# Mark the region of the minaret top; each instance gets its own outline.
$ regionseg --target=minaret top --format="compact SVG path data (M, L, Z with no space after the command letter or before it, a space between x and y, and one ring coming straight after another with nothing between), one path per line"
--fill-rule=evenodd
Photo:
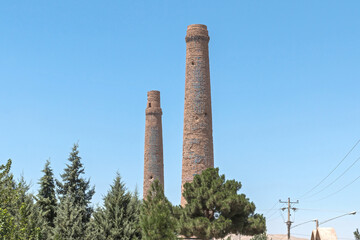
M146 113L161 113L160 98L160 91L153 90L148 92L147 93L147 102Z
M205 40L209 41L208 31L207 30L207 26L202 24L191 24L193 25L189 25L187 28L186 42L188 42L194 40Z

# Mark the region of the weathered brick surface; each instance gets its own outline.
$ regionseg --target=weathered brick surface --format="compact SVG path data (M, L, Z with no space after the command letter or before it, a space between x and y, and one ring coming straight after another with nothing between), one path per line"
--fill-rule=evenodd
M191 182L196 174L200 174L204 170L210 167L214 167L213 147L212 126L211 96L210 85L209 59L208 48L209 37L206 25L198 24L188 25L186 39L186 65L185 88L184 120L183 143L182 176L182 186L181 191L183 191L183 184L187 182ZM181 204L183 207L186 203L185 199L181 196Z
M143 197L145 198L150 188L152 182L157 178L164 187L164 176L163 153L162 128L162 110L160 106L160 91L149 91L147 94L146 120L145 125L145 139L144 162L144 174L143 193Z

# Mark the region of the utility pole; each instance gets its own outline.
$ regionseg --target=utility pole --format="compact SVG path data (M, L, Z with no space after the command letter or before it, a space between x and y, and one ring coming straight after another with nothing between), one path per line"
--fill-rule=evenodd
M287 203L289 207L280 209L284 211L286 208L288 211L288 221L286 222L288 230L288 240L290 240L290 230L292 222L291 222L290 218L291 214L290 212L291 210L296 211L297 209L292 207L291 204L298 204L299 202L299 200L295 201L297 202L292 202L291 203L290 198L288 198L288 201L283 201L279 200L280 203Z

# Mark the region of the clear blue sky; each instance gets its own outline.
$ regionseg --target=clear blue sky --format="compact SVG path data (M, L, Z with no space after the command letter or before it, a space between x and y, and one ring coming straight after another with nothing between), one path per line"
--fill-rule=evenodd
M57 178L63 170L73 143L78 141L87 176L96 187L93 204L100 203L118 170L130 191L137 185L142 194L143 162L146 92L160 89L163 113L163 129L166 194L173 204L179 204L180 197L185 60L185 37L187 25L197 23L207 24L210 36L210 58L212 93L215 164L227 178L241 181L246 194L269 219L268 233L286 233L286 228L279 212L268 211L279 199L286 200L288 196L295 200L317 183L333 169L360 137L360 1L284 1L110 1L0 1L0 163L13 158L13 172L18 178L22 172L26 180L32 181L34 193L46 159L50 158ZM357 163L339 180L321 193L309 199L300 198L299 208L316 210L298 210L295 217L295 224L315 218L323 220L354 210L360 210L360 180L340 193L321 201L317 201L349 183L360 174L360 163ZM360 226L360 215L335 220L327 225L335 228L339 236L350 238L355 228ZM334 180L360 155L359 145L319 189ZM294 233L310 235L313 223L294 229Z

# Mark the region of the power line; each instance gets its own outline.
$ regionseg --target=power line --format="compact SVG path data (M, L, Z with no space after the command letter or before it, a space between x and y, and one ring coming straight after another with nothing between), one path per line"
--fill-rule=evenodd
M347 211L334 210L322 209L309 209L301 208L297 208L297 210L308 211L317 212L315 211L320 212L327 212L342 213L346 213Z
M341 164L355 148L360 142L360 138L344 157L330 173L317 184L312 188L308 191L303 194L303 195L299 197L302 198L311 192L315 189L327 179Z
M312 197L322 192L338 180L348 172L360 159L360 157L356 159L342 174L329 184L323 188L323 189L319 191L314 194L310 195L308 198Z
M275 214L279 212L276 211L267 218L271 219L271 217L275 215Z
M276 202L271 209L270 209L265 213L263 214L266 215L274 209L275 209L275 208L279 203L280 202Z
M323 198L316 200L318 201L326 199L340 192L346 188L351 185L355 182L360 178L360 176L358 176L358 177L353 180L353 181L346 185L342 188L335 192Z
M286 222L286 221L282 212L281 209L279 209L280 213L281 216L284 222Z
M278 214L278 215L272 218L268 217L270 218L265 221L268 222L273 221L277 219L282 215L281 210L279 214L279 212L274 212Z

